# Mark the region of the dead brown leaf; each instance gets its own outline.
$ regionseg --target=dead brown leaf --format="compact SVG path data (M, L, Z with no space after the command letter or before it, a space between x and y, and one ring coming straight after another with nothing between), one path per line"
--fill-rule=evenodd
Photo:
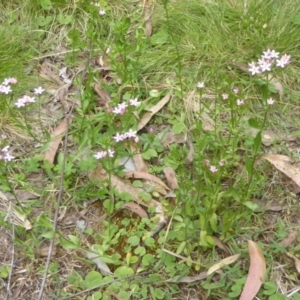
M127 178L139 179L143 179L147 180L152 181L160 185L166 189L169 190L169 187L159 178L154 175L145 172L135 171L129 171L131 172L127 172L125 176Z
M53 164L55 156L59 146L60 142L62 141L63 135L67 129L68 122L72 123L72 119L69 119L65 118L56 128L51 135L51 141L47 150L45 153L44 159L49 161L52 165Z
M100 101L103 106L108 103L111 99L108 93L103 90L100 86L100 85L96 83L95 82L92 86L98 95L100 99Z
M283 155L267 155L262 157L267 160L275 166L278 170L282 172L291 179L299 186L300 186L300 170L292 164L292 159L287 156Z
M296 240L298 236L298 231L292 231L286 238L279 243L282 246L286 248L290 246L295 240L296 242Z
M240 255L241 254L236 254L231 256L230 256L223 259L218 262L212 266L208 269L207 274L208 276L212 274L225 266L226 266L233 263L239 259Z
M171 144L175 143L179 144L180 143L185 143L186 141L186 134L175 134L174 132L170 131L165 134L162 139L163 146L166 148L167 147Z
M260 289L265 277L266 269L266 264L265 259L261 250L255 242L248 240L248 248L250 259L250 266L246 282L239 300L253 300L256 295Z
M207 271L203 271L205 272L202 272L194 276L185 276L181 278L177 281L175 282L182 283L192 283L198 281L200 281L207 278L208 276Z
M296 269L299 274L300 274L300 260L296 257L290 253L288 252L285 254L290 258L294 260L295 266Z
M133 160L137 171L139 171L143 172L148 173L148 169L147 165L144 160L142 156L137 148L134 144L131 144L131 151L136 154L132 157Z
M41 64L39 75L45 79L53 82L57 83L59 86L63 84L61 79L60 78L57 74L58 72L57 68L46 60Z
M214 240L216 244L216 246L222 250L226 253L230 255L232 254L228 247L219 239L217 237L213 237Z
M133 202L128 202L124 204L122 208L125 209L127 209L137 214L142 218L147 218L148 220L148 216L145 210L139 205Z
M155 105L147 112L143 115L138 124L137 129L138 131L145 127L154 115L160 110L168 103L171 98L171 96L172 95L168 94L164 97Z
M280 100L283 96L283 87L280 81L275 77L269 73L267 76L267 80L274 86L278 93L280 97Z
M296 141L297 139L297 137L289 135L290 136L280 133L276 133L272 131L266 130L264 131L262 131L262 142L264 146L269 146L278 142L287 141ZM254 136L255 137L259 131L258 129L252 128L248 131L252 136Z
M265 199L261 199L263 200L254 200L253 202L261 207L255 211L257 212L268 211L273 211L278 212L282 210L282 206L276 201L275 200L269 201Z
M167 167L164 169L164 173L167 180L168 184L171 189L171 190L178 189L179 189L179 186L177 181L176 174L172 167Z

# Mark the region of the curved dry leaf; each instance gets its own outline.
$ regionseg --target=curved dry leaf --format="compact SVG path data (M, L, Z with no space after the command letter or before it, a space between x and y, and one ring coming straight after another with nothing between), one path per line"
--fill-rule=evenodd
M284 240L282 240L279 244L282 246L286 248L288 247L297 239L298 235L298 231L294 230L296 231L292 231Z
M300 260L296 257L290 253L288 252L285 254L290 258L294 260L295 266L296 269L299 274L300 274Z
M280 97L280 99L282 98L283 94L283 87L279 80L277 78L270 74L268 74L267 77L268 81L272 84L277 91Z
M263 157L263 158L267 160L275 166L278 170L282 172L291 179L299 186L300 186L300 170L292 164L292 159L287 156L283 155L267 155Z
M163 170L169 186L172 189L170 190L179 189L178 180L177 182L176 174L172 167L167 167Z
M209 268L207 272L207 274L208 276L212 274L218 270L225 266L233 263L239 259L240 255L241 254L237 254L230 256L223 259Z
M49 161L52 165L53 164L56 153L60 143L63 137L63 135L66 131L68 127L68 120L70 125L71 121L72 123L72 119L69 119L65 118L55 129L51 135L51 139L52 139L46 152L45 153L44 159Z
M113 274L106 263L103 261L99 255L100 254L94 253L96 252L94 248L92 247L91 246L91 251L84 251L85 256L96 264L98 268L103 275L113 275Z
M213 236L214 241L217 247L224 251L226 253L230 255L232 254L230 250L221 240L216 237Z
M125 176L127 178L139 179L143 179L147 180L152 181L160 185L166 189L169 190L168 186L159 178L154 175L145 172L135 171L129 171L131 172L127 172Z
M266 264L265 259L261 250L256 243L250 240L248 242L248 248L250 259L250 266L246 282L239 300L253 300L256 295L260 289L264 279L266 271Z
M148 173L148 169L147 165L144 160L142 156L139 152L139 151L136 146L137 145L131 144L130 148L131 148L132 153L135 153L133 157L132 158L133 160L137 171L139 171L143 172Z
M137 127L137 131L138 131L145 127L147 124L156 113L160 110L168 103L171 98L171 96L172 95L168 94L164 97L155 105L147 112L143 115L139 122Z
M142 218L148 218L148 216L145 210L139 205L133 202L128 202L124 204L122 208L125 209L127 209L137 214Z

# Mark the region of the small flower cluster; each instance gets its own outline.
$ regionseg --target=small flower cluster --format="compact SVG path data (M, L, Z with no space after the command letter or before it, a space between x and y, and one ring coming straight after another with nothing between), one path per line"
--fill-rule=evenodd
M257 63L253 61L249 64L249 71L252 75L259 74L260 74L266 71L271 71L272 64L276 61L276 66L279 67L283 68L290 63L290 55L285 54L281 56L281 59L279 56L280 54L274 50L269 49L263 53Z
M5 78L3 82L0 85L0 93L7 94L11 93L12 91L10 84L17 84L17 79L12 77L10 78Z
M101 159L108 156L111 157L113 157L115 152L113 149L109 149L106 151L100 151L98 152L93 156L97 159Z
M116 114L123 115L125 113L126 109L127 106L128 108L128 104L125 102L121 102L123 103L119 103L116 107L115 106L112 110L113 113ZM133 99L129 99L129 105L137 107L142 103L140 102L139 102L137 98Z
M90 5L92 5L96 7L100 7L100 4L98 3L90 2ZM101 9L99 11L99 15L105 15L106 13L106 11Z
M14 159L15 157L10 155L9 151L9 147L11 146L5 146L5 147L1 149L0 154L0 160L3 160L8 162Z
M124 140L133 138L135 142L138 142L137 132L132 130L131 128L129 131L122 134L117 133L113 138L116 142L124 141Z
M136 143L140 140L139 139L137 136L137 132L130 129L129 131L122 134L118 133L114 136L113 137L113 138L117 143L125 140L133 138ZM109 149L106 151L100 151L98 152L93 156L97 159L101 159L107 157L113 157L115 152L113 149Z
M205 161L205 165L208 167L209 167L210 172L214 173L218 172L219 168L218 170L217 166L213 165L210 164L210 160L206 159ZM221 167L225 165L225 159L221 159L219 162L219 166Z
M28 103L34 103L35 101L35 97L32 97L25 95L23 97L18 99L16 103L15 101L15 106L19 107L17 108L23 107ZM41 87L39 87L34 89L34 94L39 95L41 95L45 90Z

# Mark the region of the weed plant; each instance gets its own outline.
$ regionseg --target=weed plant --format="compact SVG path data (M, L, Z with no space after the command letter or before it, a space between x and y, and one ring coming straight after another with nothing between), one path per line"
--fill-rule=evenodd
M263 153L262 140L263 130L276 128L285 132L297 113L290 108L297 107L300 97L297 88L299 81L300 8L291 1L188 1L157 1L152 12L153 35L149 38L145 37L144 5L130 1L76 2L45 0L23 2L2 3L1 27L11 24L9 32L0 27L0 74L2 82L0 86L1 142L0 164L1 168L0 191L15 193L16 189L37 189L26 181L31 174L42 171L45 187L37 192L51 200L42 204L38 200L19 205L18 210L32 221L34 227L29 231L17 226L15 230L15 245L29 263L32 277L35 269L41 277L46 271L40 260L36 250L53 239L58 248L66 250L67 264L82 264L82 268L68 267L68 273L59 259L54 258L49 267L49 284L60 284L58 291L48 288L52 298L69 299L74 294L86 291L89 299L109 299L114 294L123 299L172 299L183 297L184 291L180 281L185 275L194 276L225 256L217 249L217 240L225 243L232 253L248 254L244 242L248 239L259 240L263 230L255 222L263 226L263 215L258 213L259 205L253 200L267 198L269 168L259 159ZM54 57L56 49L64 53L65 62L76 69L84 56L89 63L76 74L73 84L79 92L72 98L80 103L74 108L68 143L72 150L67 153L61 149L52 163L43 160L43 151L49 147L51 137L41 119L41 110L50 91L46 82L40 80L35 85L36 74L25 74L33 61L48 58L43 52L48 46ZM152 174L162 177L164 167L172 167L176 172L179 184L174 202L159 198L153 190L147 188L139 196L146 202L156 197L162 204L169 219L168 225L155 236L148 235L157 222L153 210L147 212L155 218L138 220L133 214L120 213L120 208L134 198L128 193L119 193L113 182L113 176L124 176L124 159L127 163L137 152L141 152ZM97 228L80 228L80 220L75 230L53 229L52 223L55 198L50 191L59 189L62 175L65 194L60 209L82 209L84 201L96 198L100 204L100 210L110 216ZM235 299L240 295L247 274L240 262L224 268L217 281L212 275L196 284L192 283L186 287L210 299ZM172 130L174 134L181 134L192 141L195 152L192 160L186 162L189 146L176 143L165 148L159 134L153 133L153 128ZM153 118L148 128L138 131L139 118L167 94L172 94L171 102ZM269 267L268 276L259 294L260 299L283 299L274 282ZM269 264L283 250L275 240L270 247L260 242ZM28 136L32 151L26 154L15 146L13 138L17 131L20 139ZM95 83L110 95L111 101L100 104L94 90ZM107 176L99 183L93 180L93 172L100 166ZM10 268L0 266L0 277L7 281ZM275 227L281 234L278 239L284 238L286 231L280 221ZM144 185L136 179L133 184L136 188ZM101 56L101 66L92 63ZM9 222L1 221L1 225L10 228ZM38 209L43 210L37 217L33 213ZM58 274L65 274L62 283ZM81 253L89 253L84 259ZM69 50L61 51L62 45ZM52 35L60 37L56 41Z

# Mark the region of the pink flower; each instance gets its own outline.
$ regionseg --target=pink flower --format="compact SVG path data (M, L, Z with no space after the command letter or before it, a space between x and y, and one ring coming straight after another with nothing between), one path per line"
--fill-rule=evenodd
M225 159L221 159L219 163L220 166L224 166L225 164Z
M263 52L263 55L261 57L264 59L271 59L272 57L272 52L269 48L267 51Z
M204 82L198 82L196 86L198 87L196 88L200 88L200 89L205 87L205 86Z
M125 102L121 102L123 103L117 104L119 105L112 110L113 113L123 115L125 112L127 106L128 106Z
M140 102L139 102L137 98L133 99L130 99L129 101L130 105L137 107L142 103Z
M40 85L39 87L34 89L34 94L39 95L40 95L46 90L44 89L43 89Z
M8 85L0 85L0 93L8 94L12 92L11 87Z
M107 151L101 151L97 152L94 156L96 159L100 159L106 157L107 153Z
M127 137L122 134L117 133L114 137L113 135L113 139L117 142L123 141L123 140Z
M10 78L5 78L2 84L4 85L15 84L17 83L17 79L12 77Z
M275 100L271 98L267 99L268 106L269 105L273 105L275 102Z
M128 132L124 133L125 137L128 138L136 138L136 134L137 132L132 130L131 128Z
M209 169L212 173L215 173L219 170L215 167L217 166L211 165Z
M263 59L259 60L259 67L261 68L261 72L267 71L271 71L271 65L272 65L270 61L271 60L266 59Z
M237 99L237 105L240 106L244 105L244 100Z
M259 66L257 66L255 62L251 62L253 63L249 63L249 73L250 71L252 75L258 74L260 73L260 69Z
M109 157L113 157L115 152L113 149L108 149L108 155Z
M276 66L283 68L288 64L290 63L290 55L285 54L280 58L282 59L277 59L276 62Z
M15 106L19 107L17 108L24 107L26 102L22 99L24 98L22 98L18 99L18 100L15 104Z
M236 94L239 93L239 89L237 88L233 88L233 92Z
M222 99L225 100L226 100L230 97L229 96L227 93L223 93L222 95Z
M14 159L15 157L10 155L8 152L6 154L5 152L4 159L4 160L9 162L10 161Z

